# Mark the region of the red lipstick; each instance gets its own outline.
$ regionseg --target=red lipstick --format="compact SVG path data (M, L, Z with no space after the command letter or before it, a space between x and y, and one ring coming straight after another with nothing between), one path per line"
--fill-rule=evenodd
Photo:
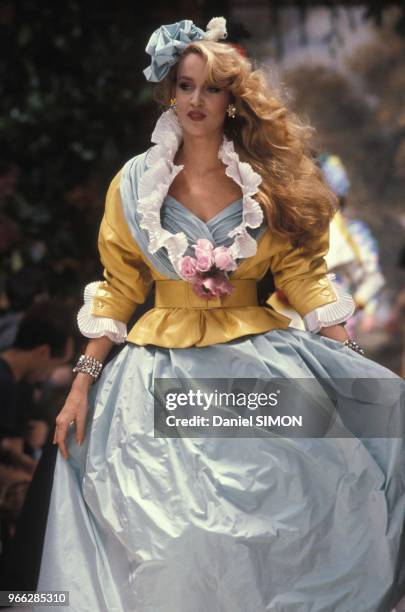
M188 116L194 121L202 121L205 117L206 116L202 113L197 111L192 111L188 113Z

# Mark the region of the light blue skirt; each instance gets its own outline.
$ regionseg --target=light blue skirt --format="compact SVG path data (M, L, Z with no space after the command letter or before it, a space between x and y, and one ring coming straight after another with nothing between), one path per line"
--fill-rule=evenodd
M393 373L337 342L307 332L290 329L249 336L226 343L199 348L175 349L128 344L105 368L98 382L91 389L85 442L79 448L71 431L68 435L68 461L58 452L37 591L69 590L70 609L79 612L389 612L405 591L404 531L405 509L405 444L403 438L300 438L286 437L224 438L154 438L153 382L155 378L367 378L399 380ZM64 609L46 606L43 611Z

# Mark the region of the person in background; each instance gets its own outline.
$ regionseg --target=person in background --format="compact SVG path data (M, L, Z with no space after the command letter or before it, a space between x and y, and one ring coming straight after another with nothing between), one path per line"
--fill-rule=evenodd
M71 360L73 355L72 329L69 323L69 312L60 304L52 302L36 304L29 308L22 318L13 345L0 353L0 395L1 399L0 416L0 514L2 521L2 543L7 549L7 543L13 535L15 524L22 506L28 485L32 478L41 450L47 439L49 428L48 424L36 408L36 397L38 386L50 378L55 369Z
M379 302L380 293L385 285L385 279L381 272L378 253L378 244L368 225L361 220L348 218L344 213L347 195L350 188L350 182L346 169L338 155L323 154L318 157L323 176L326 182L338 198L339 207L330 223L329 250L325 257L330 277L335 283L343 298L345 290L352 295L356 308L355 314L347 320L347 327L351 335L355 335L358 327L368 332L372 327ZM282 292L276 291L269 299L267 303L279 312L291 318L293 327L304 329L304 324L301 318L291 307Z
M399 290L394 299L391 311L385 326L386 330L392 334L399 334L401 338L402 342L399 372L401 377L405 378L405 286L402 286ZM405 243L400 250L398 262L398 266L405 272ZM405 217L400 219L401 224L405 229Z
M8 275L5 285L5 293L8 305L8 309L0 317L0 352L8 348L14 343L20 322L25 312L35 303L41 303L48 302L50 298L47 288L47 274L45 270L31 266L26 266L18 271Z

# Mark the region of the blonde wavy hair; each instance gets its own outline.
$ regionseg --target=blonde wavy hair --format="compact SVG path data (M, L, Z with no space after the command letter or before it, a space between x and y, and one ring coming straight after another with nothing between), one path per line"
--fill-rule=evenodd
M233 141L241 160L249 163L263 179L256 197L262 206L269 226L276 235L289 239L294 247L301 247L307 252L315 251L318 240L326 231L337 206L337 198L323 180L321 172L313 158L311 140L314 129L299 120L272 92L261 69L253 70L250 61L230 44L203 40L188 44L181 57L191 53L200 54L206 61L206 79L209 86L226 88L230 93L237 115L234 119L226 117L224 128L225 135ZM167 108L176 80L178 64L175 64L164 79L155 87L155 99Z

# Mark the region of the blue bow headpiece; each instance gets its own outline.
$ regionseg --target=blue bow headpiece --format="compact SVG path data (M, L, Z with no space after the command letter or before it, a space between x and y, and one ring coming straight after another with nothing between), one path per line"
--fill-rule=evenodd
M153 82L161 81L168 73L172 65L179 61L182 52L188 44L197 40L205 39L212 40L218 40L227 36L226 27L226 20L222 17L217 17L210 20L207 26L206 32L194 25L191 20L184 20L171 24L162 26L155 30L149 40L145 50L151 56L152 60L150 65L143 72L147 80Z

